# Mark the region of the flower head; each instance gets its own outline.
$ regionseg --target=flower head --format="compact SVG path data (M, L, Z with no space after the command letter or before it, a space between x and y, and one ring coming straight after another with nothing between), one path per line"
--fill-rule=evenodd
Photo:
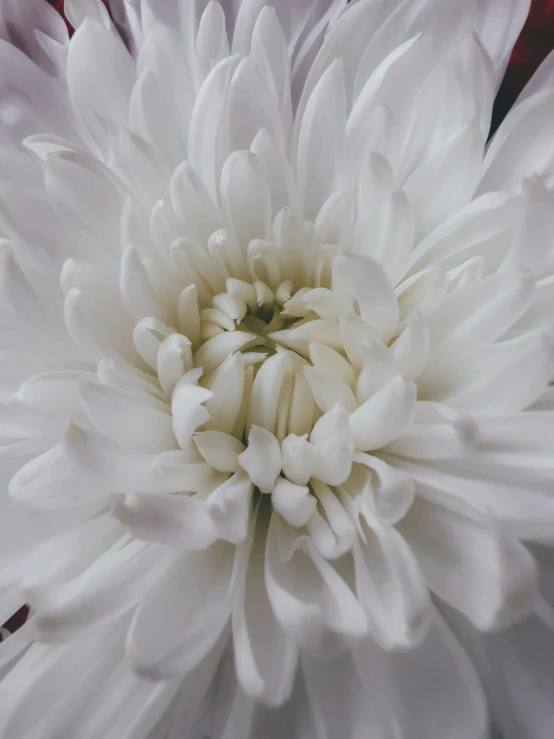
M551 451L553 342L552 143L548 138L554 92L546 82L517 107L484 154L494 93L525 12L519 2L499 35L483 5L440 0L331 2L143 2L66 0L65 11L75 32L69 42L63 23L45 3L24 0L40 32L0 42L1 125L2 389L2 461L8 493L2 497L1 543L8 616L27 602L29 622L0 646L0 664L7 667L0 689L11 700L3 728L7 738L31 739L40 714L42 737L232 739L260 736L292 715L292 732L308 723L328 739L353 739L369 724L384 737L407 737L481 739L488 724L482 690L474 668L443 619L472 635L508 627L540 609L535 560L521 540L548 542L552 538ZM417 669L424 673L423 717L409 707ZM3 20L13 29L15 6L6 1Z

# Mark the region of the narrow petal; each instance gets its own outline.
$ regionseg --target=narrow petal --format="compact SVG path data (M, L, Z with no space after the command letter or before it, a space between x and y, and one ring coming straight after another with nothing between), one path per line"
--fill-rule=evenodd
M233 639L237 676L243 688L248 694L269 705L280 705L288 698L292 690L296 670L298 647L276 619L265 587L263 549L259 551L258 546L262 548L263 542L256 540L241 544L244 552L237 551L243 571L240 593L232 616Z
M324 73L313 91L303 116L297 124L299 126L297 162L299 195L303 201L304 216L313 220L326 200L336 188L339 175L343 162L346 130L345 95L342 63L337 58ZM325 157L321 156L321 151L325 151Z

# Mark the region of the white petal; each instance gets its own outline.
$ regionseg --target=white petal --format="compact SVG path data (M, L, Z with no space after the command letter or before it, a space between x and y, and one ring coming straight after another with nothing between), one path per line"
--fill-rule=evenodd
M253 30L260 12L264 6L263 0L245 0L234 5L237 9L233 34L233 41L232 52L246 56L250 51L251 40Z
M89 17L104 24L106 28L110 28L111 24L109 13L103 3L96 0L68 0L64 5L64 13L71 25L76 29Z
M211 234L223 225L222 218L198 174L187 160L174 171L170 184L170 191L171 203L178 221L186 231L187 236L197 242L207 241Z
M131 493L126 496L124 501L116 503L113 509L113 515L132 532L137 539L155 542L169 546L181 551L193 551L207 549L217 538L216 529L209 515L205 501L196 499L185 495L149 495L141 493Z
M128 117L128 105L135 76L134 62L119 37L97 21L87 18L74 34L69 48L67 78L70 95L77 114L99 145L104 147L106 134L100 120L104 119L118 126L126 126ZM99 54L99 64L92 68L88 63L88 59Z
M162 342L158 351L157 360L157 368L158 378L161 386L166 395L171 396L180 378L193 368L191 344L190 340L181 334L173 333Z
M62 509L69 506L102 500L102 495L97 493L93 485L79 482L71 470L63 454L62 444L59 444L26 463L12 478L9 484L9 495L15 499L41 509Z
M121 262L121 294L124 305L132 319L136 323L145 317L163 318L165 311L156 294L145 267L133 245L128 245L123 254Z
M365 541L359 541L354 548L354 557L356 577L356 592L367 614L373 636L387 650L402 647L413 647L423 640L430 625L431 604L427 586L413 553L405 541L391 525L384 526L368 516L364 535Z
M200 20L196 37L196 43L195 47L197 66L202 77L206 77L213 66L223 58L229 56L230 51L225 24L225 15L220 3L209 2Z
M398 302L388 278L380 265L372 259L352 254L348 254L345 258L348 271L354 283L361 316L368 324L377 330L383 341L388 341L391 337L398 324L399 316Z
M463 458L471 455L478 442L478 426L471 416L453 410L447 406L428 402L417 402L414 421L407 427L397 439L387 446L386 451L390 453L417 459Z
M298 649L292 638L283 629L276 619L266 591L264 572L263 544L255 539L252 546L252 541L243 543L237 552L237 561L243 571L241 575L240 591L236 594L238 601L234 609L232 620L235 661L238 678L244 690L248 694L269 705L279 706L288 698L292 689L296 670Z
M308 703L315 726L326 732L329 737L344 737L350 739L367 734L367 728L371 726L371 739L391 739L399 734L399 718L402 714L402 708L396 696L389 655L370 638L358 642L351 648L342 651L331 659L317 659L304 652L301 658L301 669L307 696L299 692L304 701Z
M154 452L177 448L173 432L171 415L141 402L131 395L118 391L102 383L88 380L81 382L80 391L82 403L88 416L92 422L101 432L124 446L132 447L138 450Z
M31 0L32 4L24 7L26 14L32 7L33 21L27 20L21 29L12 28L11 33L20 33L15 45L6 41L4 33L0 42L0 51L1 67L4 72L0 77L0 88L3 100L6 106L2 122L4 141L18 150L24 138L37 132L56 133L74 140L81 139L76 131L77 125L71 110L66 90L37 65L23 52L17 48L17 42L22 40L22 35L36 45L37 39L33 31L37 28L37 13L42 13L43 9L36 0ZM24 9L21 4L10 1L12 8ZM40 50L43 60L48 61L45 54ZM29 96L32 100L32 106L28 101ZM50 71L54 70L49 62ZM3 13L3 22L7 20Z
M313 343L309 345L310 359L313 365L316 369L323 370L332 374L341 379L350 387L354 386L355 378L355 374L353 369L349 362L342 357L338 352L331 348L320 344Z
M139 75L145 68L151 70L164 94L165 102L169 104L170 110L181 133L186 139L194 100L194 87L191 71L183 53L182 42L178 34L168 27L158 24L153 27L140 51L137 61L137 71Z
M319 319L315 319L304 324L290 331L290 337L296 341L303 341L308 344L313 343L320 343L325 346L328 346L338 351L342 349L339 327L335 321ZM273 335L277 337L278 333Z
M261 339L254 334L238 331L232 332L226 332L213 337L204 342L196 353L194 358L196 367L202 367L206 374L211 371L217 368L229 355L242 349L249 345L261 344Z
M262 493L271 493L281 469L281 450L276 437L264 428L253 426L249 434L247 449L239 457L239 464L248 474L253 484L257 486Z
M129 365L125 365L110 359L105 359L99 362L97 370L97 376L101 383L126 394L130 394L138 401L162 411L167 411L167 400L155 378Z
M155 583L173 560L175 555L170 551L157 546L135 542L108 552L94 563L83 575L58 586L46 589L36 588L28 594L30 603L41 611L35 623L42 639L47 640L65 639L91 629L99 622L116 614L127 611L135 605Z
M398 377L387 384L354 412L350 417L350 426L354 439L355 446L358 450L365 451L381 448L395 439L411 421L415 410L416 398L416 389L414 383L406 383L402 378Z
M308 384L305 378L301 372L297 371L294 377L294 385L290 402L290 406L288 418L288 431L294 434L299 435L307 434L311 430L315 411L315 404Z
M537 592L534 560L524 546L501 530L496 522L460 500L449 497L447 501L440 492L420 485L417 490L426 496L417 498L407 516L398 526L413 549L429 586L436 594L461 611L483 631L514 623L533 607Z
M71 421L66 428L62 443L63 454L69 468L78 479L85 479L97 487L98 496L123 492L127 488L137 486L148 472L152 459L151 455L144 454L116 445L111 438L80 427Z
M471 346L472 353L490 345L508 331L525 312L530 305L535 289L535 282L526 271L504 269L479 281L467 295L460 292L458 299L453 296L448 306L443 305L442 316L440 307L430 320L433 343L439 345L431 350L430 362L440 362L443 357L466 351Z
M289 434L283 441L281 446L282 456L282 468L285 475L288 479L297 485L302 486L306 485L309 481L313 472L313 452L312 447L306 436L300 437L294 434Z
M373 471L377 479L372 476L371 481L373 492L373 507L376 518L381 522L396 523L404 517L413 503L415 491L415 484L412 478L407 473L380 459L358 451L354 456L354 462L361 464Z
M429 159L420 166L406 181L404 189L416 216L417 232L421 236L429 233L449 217L455 213L471 199L478 181L484 143L482 133L472 126L468 126L447 142ZM456 169L456 178L449 177L454 165Z
M428 323L420 316L408 323L398 338L391 347L396 365L403 376L406 380L416 381L419 376L426 366L428 362L430 346L430 331Z
M338 350L344 349L351 364L357 369L361 368L364 362L364 344L380 341L378 333L367 323L359 316L353 313L348 313L340 319L340 338L343 346L339 345Z
M498 129L488 148L483 167L483 177L478 189L479 193L517 188L523 178L538 172L551 172L554 153L548 135L547 122L554 109L554 90L544 89L515 106Z
M438 614L435 625L421 646L413 650L406 650L392 656L394 668L393 678L399 692L398 700L402 708L402 728L405 734L416 739L427 739L436 733L441 736L457 739L481 739L487 736L490 728L486 700L474 664ZM421 705L434 705L433 710L421 711ZM421 679L424 670L425 679Z
M303 373L309 384L315 401L321 411L325 414L338 403L351 414L359 405L353 392L344 381L328 372L311 367L305 367Z
M220 141L222 121L226 107L226 95L231 75L237 63L236 57L228 57L216 64L202 85L196 97L191 119L188 143L189 161L201 178L212 197L217 198L219 178L224 159L227 153L223 151Z
M283 136L279 101L273 92L268 87L267 81L263 79L252 57L246 57L239 64L232 78L229 90L229 124L230 143L233 150L249 149L260 129L266 129L273 137L278 147L282 148Z
M339 485L347 480L351 472L354 446L350 429L348 413L341 405L337 404L321 417L314 426L310 438L312 448L308 458L312 476L329 485Z
M172 402L172 424L174 433L182 449L187 449L190 444L194 431L211 417L203 404L207 400L213 396L211 391L197 385L187 383L185 375L185 382L181 381L174 391Z
M415 232L414 217L404 191L395 189L393 173L389 163L380 154L372 154L367 164L362 169L358 185L358 217L356 225L356 231L361 253L371 257L382 266L393 286L406 271L405 263L413 247ZM359 152L355 152L355 157L359 158ZM355 276L355 268L351 272Z
M330 550L323 551L318 547L313 535L313 521L319 519L318 513L307 523L307 531L311 535L315 545L323 556L330 559L340 556L351 549L357 537L354 524L334 491L326 484L314 478L311 485L313 492L317 499L320 510L324 513L325 519L335 540Z
M31 0L24 6L14 0L8 0L2 10L2 19L0 36L14 45L14 49L20 49L44 71L51 75L55 72L55 68L49 55L40 42L42 37L63 48L67 45L68 39L67 30L61 20L58 13L53 12L54 8L50 8L36 0Z
M506 68L513 47L527 18L530 6L530 0L509 0L508 6L500 0L479 0L478 4L479 12L479 26L478 35L494 64L498 77L499 85Z
M294 176L288 160L268 131L261 129L257 134L252 143L250 149L257 159L269 188L271 197L272 213L277 213L287 206L292 207L293 211L297 212L297 201Z
M121 212L123 205L123 187L110 170L95 158L81 151L62 150L49 153L46 159L44 179L47 193L55 202L62 212L67 213L72 220L100 241L100 254L111 266L113 258L112 249L119 246L119 229ZM83 209L83 202L87 202L87 207Z
M459 624L457 619L454 625L461 643L473 659L490 700L492 718L506 739L517 739L520 735L534 739L547 739L552 717L552 705L548 698L551 690L552 676L549 666L553 652L552 629L547 620L533 616L511 629L501 633L488 635L484 638L467 624Z
M244 363L240 354L236 352L225 359L216 372L208 387L214 395L205 402L205 406L211 417L204 425L204 429L209 430L213 429L227 433L231 433L234 429L245 394L245 372Z
M65 299L64 316L68 332L76 344L90 360L98 362L105 358L120 358L133 365L140 365L141 361L132 344L132 334L124 331L126 317L122 310L118 311L117 317L107 329L106 322L109 320L105 314L110 314L111 305L98 305L95 300L96 296L90 296L75 288L69 291Z
M304 217L314 220L321 207L336 188L338 179L343 162L346 131L345 93L342 62L338 59L329 66L318 82L308 102L303 117L296 122L299 128L297 162L299 195L303 203ZM325 152L325 156L321 156L321 152Z
M283 478L279 478L276 483L272 495L272 503L273 507L291 526L300 527L305 525L315 510L317 502L315 498L309 494L309 487L295 484Z
M283 404L288 384L291 385L293 377L291 363L287 354L276 354L265 361L257 372L251 391L248 420L250 424L264 428L273 433L277 433L278 416Z
M469 365L471 370L465 383L448 399L448 404L459 409L475 413L510 413L522 410L532 404L542 393L550 380L552 355L553 348L550 340L541 330L532 333L524 334L517 338L495 344L483 359Z
M241 441L229 434L219 431L208 431L195 434L193 438L196 445L205 460L216 469L222 472L235 472L239 469L238 456L245 448Z
M517 198L506 194L494 192L478 197L433 232L417 245L409 259L413 270L434 264L442 265L446 268L459 265L477 255L486 261L487 273L495 272L506 257L506 242L510 240L519 215Z
M183 289L179 296L178 303L178 323L182 332L191 342L195 349L200 342L200 323L196 285L190 285Z
M239 544L246 540L251 526L252 492L252 483L247 474L240 470L224 482L211 493L207 499L207 506L211 517L216 527L218 537L234 544Z
M218 639L225 626L230 614L225 602L225 594L229 586L231 571L232 553L229 545L218 543L206 551L180 557L143 600L136 612L128 634L127 645L133 666L141 674L155 678L186 674L202 660Z
M265 576L267 592L276 617L285 630L292 635L303 646L313 651L324 651L326 640L333 642L330 636L338 634L358 638L367 633L367 622L363 609L343 579L315 549L307 537L297 538L297 533L285 546L290 548L287 553L280 551L279 539L284 536L287 541L286 531L277 516L272 515L266 550Z
M234 233L240 248L245 249L247 244L255 238L265 239L269 231L271 216L271 203L268 185L264 179L261 168L254 154L250 152L239 151L232 154L226 161L222 171L220 187L223 211Z
M266 6L261 11L253 31L251 54L256 64L261 71L264 79L269 89L276 93L278 100L281 104L281 115L285 124L289 126L292 122L292 109L290 97L290 66L286 40L276 9Z

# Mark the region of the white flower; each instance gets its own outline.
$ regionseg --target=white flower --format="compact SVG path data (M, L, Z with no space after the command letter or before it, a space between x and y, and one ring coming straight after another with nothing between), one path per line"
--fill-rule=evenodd
M543 739L553 711L530 688L523 706L517 678L553 649L551 634L535 642L554 618L538 589L536 561L522 541L549 544L554 537L553 461L554 253L553 60L549 60L485 151L493 96L529 4L443 0L276 0L274 9L260 0L111 0L111 18L99 0L66 0L67 17L77 29L70 43L61 18L40 0L4 0L0 42L1 456L6 493L0 498L1 623L27 602L30 620L0 645L2 736L6 739L366 739L484 739L490 727L483 686L492 702L492 720L527 739ZM523 620L505 636L480 636Z

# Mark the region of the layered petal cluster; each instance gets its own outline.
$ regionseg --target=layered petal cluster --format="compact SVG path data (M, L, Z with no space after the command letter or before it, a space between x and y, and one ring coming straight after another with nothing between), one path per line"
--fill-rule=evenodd
M551 544L553 527L554 227L554 88L548 74L535 81L486 149L493 97L528 6L517 2L500 25L494 3L423 0L294 1L112 0L109 14L101 0L65 0L66 15L76 30L70 42L62 19L41 0L5 1L0 59L1 394L0 623L28 603L31 618L0 645L2 736L8 739L268 739L285 736L314 739L483 739L490 727L483 687L469 656L504 648L476 635L512 626L530 615L554 624L548 601L539 594L536 559L525 543Z

